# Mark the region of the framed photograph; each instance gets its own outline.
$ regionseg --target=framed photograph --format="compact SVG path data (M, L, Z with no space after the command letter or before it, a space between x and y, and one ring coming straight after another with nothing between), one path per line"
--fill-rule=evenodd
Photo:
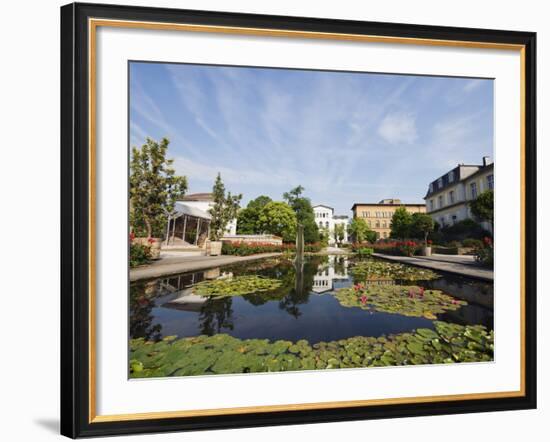
M228 428L536 408L536 246L535 33L91 4L72 4L61 7L61 250L61 433L70 437Z

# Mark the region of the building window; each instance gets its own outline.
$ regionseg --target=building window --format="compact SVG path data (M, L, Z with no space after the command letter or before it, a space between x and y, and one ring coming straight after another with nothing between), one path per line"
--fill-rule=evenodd
M329 226L329 224L328 220L325 224L325 226L328 230Z
M439 208L443 207L443 196L440 195L438 198L438 206Z
M445 226L445 221L444 217L440 217L439 222L440 220L440 226L443 227Z
M388 236L387 232L383 232L383 237L385 238L389 237Z
M433 183L430 183L429 186L429 192L432 193L433 191Z
M457 220L457 216L453 214L452 217L452 223L453 225L456 224Z
M488 189L493 190L494 188L494 176L491 174L492 175L488 175L487 178Z
M441 176L438 180L438 189L441 189L443 186L443 179Z
M322 221L319 221L319 227L322 227Z
M470 182L470 187L472 199L476 199L477 197L477 184L476 182L472 182L471 184Z
M430 211L433 211L434 209L434 201L432 198L429 202L430 207Z
M455 200L454 191L450 191L449 194L449 204L454 204Z
M386 221L383 221L382 226L384 228L386 228L387 224L386 226Z
M376 223L376 228L380 228L380 223L378 220Z
M448 174L448 178L449 182L453 182L454 180L454 171L450 171Z

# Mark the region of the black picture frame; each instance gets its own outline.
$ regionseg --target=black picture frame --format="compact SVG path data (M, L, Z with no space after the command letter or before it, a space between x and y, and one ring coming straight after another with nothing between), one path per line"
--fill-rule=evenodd
M61 433L71 438L123 434L229 428L433 415L536 408L536 129L536 33L524 32L340 20L126 6L72 3L61 8ZM415 403L329 408L306 410L262 412L209 416L93 422L90 418L89 370L90 358L90 323L89 286L90 246L87 233L90 225L90 190L88 177L90 162L88 148L89 131L88 18L98 18L168 23L180 23L262 29L274 29L323 33L366 35L520 45L524 46L524 146L525 170L524 231L525 250L524 263L525 321L524 334L524 396Z

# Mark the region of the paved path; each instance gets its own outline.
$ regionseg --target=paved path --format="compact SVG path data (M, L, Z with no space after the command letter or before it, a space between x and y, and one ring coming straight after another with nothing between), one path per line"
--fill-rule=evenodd
M490 281L494 281L494 274L493 270L484 268L478 265L472 257L465 258L464 256L446 255L434 255L430 257L423 257L417 256L413 257L397 256L374 253L373 256L388 260L444 272L451 273L483 280Z
M266 253L248 256L229 256L225 255L219 256L206 256L166 257L149 265L131 269L130 272L130 281L134 281L187 272L203 270L231 264L236 264L271 257L279 256L281 253Z

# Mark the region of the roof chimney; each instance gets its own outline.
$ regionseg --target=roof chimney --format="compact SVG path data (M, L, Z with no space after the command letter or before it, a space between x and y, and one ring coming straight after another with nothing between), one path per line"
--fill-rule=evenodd
M483 166L485 167L489 165L490 163L491 165L490 157L488 156L484 156L483 159Z

